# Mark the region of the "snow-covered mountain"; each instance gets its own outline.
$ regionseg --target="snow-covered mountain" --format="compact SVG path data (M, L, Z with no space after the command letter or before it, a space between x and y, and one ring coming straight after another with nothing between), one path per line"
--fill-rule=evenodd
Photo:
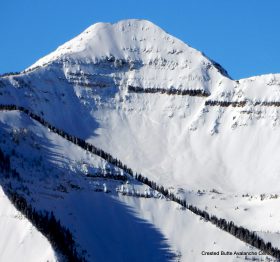
M126 171L101 154L92 154L78 146L77 139L82 139L118 159L132 170L163 186L171 193L204 210L254 231L258 231L266 241L274 241L275 246L280 246L274 239L278 229L280 213L275 212L274 208L278 203L280 163L278 159L280 138L280 75L266 75L238 80L231 79L226 70L205 55L165 32L151 22L142 20L125 20L114 24L99 23L92 26L19 74L10 74L0 77L0 105L12 105L26 110L0 111L1 141L0 145L3 152L10 156L11 165L23 177L18 182L4 178L2 185L23 194L29 203L37 210L52 212L64 227L69 228L77 244L77 252L90 261L161 261L173 259L184 261L226 261L220 256L202 256L201 251L230 250L239 251L256 250L207 222L201 221L190 211L181 209L179 205L167 200L163 194L132 178L124 182ZM31 116L31 112L53 126L43 125ZM231 261L243 261L245 256L230 256ZM255 214L259 214L257 225L249 219ZM65 135L56 131L61 130L74 137L65 139ZM130 244L130 252L123 248ZM104 195L96 191L111 192ZM263 219L271 221L262 224ZM152 198L135 197L141 195Z

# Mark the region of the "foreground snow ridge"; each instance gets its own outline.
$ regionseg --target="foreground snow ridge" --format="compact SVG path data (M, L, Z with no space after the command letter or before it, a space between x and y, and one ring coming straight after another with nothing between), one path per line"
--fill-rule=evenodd
M9 200L1 188L0 191L0 215L1 219L0 221L1 233L0 244L1 248L0 261L26 261L43 262L47 261L52 262L56 262L57 258L55 253L51 245L43 235L39 232L37 230L13 205Z

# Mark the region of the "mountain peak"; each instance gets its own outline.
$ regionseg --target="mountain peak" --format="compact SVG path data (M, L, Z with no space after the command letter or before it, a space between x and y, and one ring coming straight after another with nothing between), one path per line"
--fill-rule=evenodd
M66 56L92 59L93 61L103 56L109 56L114 55L115 57L127 59L139 59L135 53L149 52L154 48L155 52L159 53L163 44L166 49L171 48L175 42L185 49L186 49L187 45L164 32L161 28L146 20L134 19L129 19L127 20L122 20L116 23L107 23L99 22L89 27L76 37L57 48L55 51L44 57L31 66L30 68L43 65ZM168 51L172 53L172 50Z
M170 35L150 21L135 19L123 20L113 24L109 23L97 23L89 27L83 32L76 37L61 46L53 52L39 60L28 69L31 69L48 64L55 61L70 61L79 64L84 63L89 64L113 57L115 59L119 59L127 61L139 61L145 65L155 65L159 69L167 66L171 71L179 67L184 76L188 76L187 82L193 79L206 81L212 77L208 69L214 69L216 75L223 75L228 77L226 71L219 66L214 62L206 57L201 53L178 39Z

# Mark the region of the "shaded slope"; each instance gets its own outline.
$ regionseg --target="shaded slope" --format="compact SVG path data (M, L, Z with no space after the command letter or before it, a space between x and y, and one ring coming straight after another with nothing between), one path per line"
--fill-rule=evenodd
M49 131L44 127L34 122L24 115L14 112L1 113L1 145L7 153L12 154L11 160L12 166L16 167L19 172L20 179L10 177L1 179L2 185L22 196L38 211L53 213L62 226L70 230L75 241L78 253L86 258L86 261L141 261L145 260L156 261L170 261L174 256L164 236L150 224L143 220L136 217L133 212L118 200L113 198L115 189L123 180L112 180L96 176L94 180L94 174L100 174L101 170L118 174L117 169L85 151L80 149ZM113 195L106 195L103 191L100 193L96 190L99 186L95 183L101 184L106 183ZM86 175L88 171L92 173L91 178ZM80 166L78 159L84 164ZM136 251L141 252L140 256Z
M210 214L206 211L201 210L194 206L187 204L185 200L176 196L175 194L171 193L161 185L158 185L154 182L146 178L139 174L136 174L135 177L137 180L147 185L153 189L159 192L168 199L178 204L184 208L186 208L195 214L210 222L215 225L219 228L227 232L241 240L259 249L265 253L273 256L280 259L280 252L276 247L272 247L271 243L267 243L257 235L254 232L250 231L243 227L236 225L231 221L227 221L224 219L218 218ZM122 169L129 175L133 178L134 174L132 170L113 157L107 153L82 140L81 139L70 135L61 130L57 129L53 126L52 126L43 119L24 108L11 105L9 106L2 106L2 109L7 110L19 110L27 114L32 118L47 127L53 132L56 133L82 148L104 159L110 163ZM84 237L80 239L84 242ZM74 188L80 188L78 185ZM136 254L133 251L132 255ZM158 255L154 256L158 258Z

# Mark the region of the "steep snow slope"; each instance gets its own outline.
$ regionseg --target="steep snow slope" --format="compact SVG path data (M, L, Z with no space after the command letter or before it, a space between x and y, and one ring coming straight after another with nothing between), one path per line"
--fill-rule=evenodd
M44 262L48 261L53 262L57 261L56 255L50 244L47 240L21 213L17 211L13 205L6 196L1 187L0 192L0 228L1 232L0 243L0 261L5 261L40 262L38 261Z
M27 116L18 112L9 112L1 111L0 116L0 127L1 135L0 146L11 155L11 164L16 167L20 174L21 180L8 179L12 188L27 198L37 210L43 210L52 211L61 222L63 226L69 228L78 244L79 250L85 254L88 261L169 261L173 258L184 261L224 261L224 256L202 256L201 251L219 251L254 252L259 253L259 251L249 246L207 222L203 221L189 211L181 209L179 205L167 200L156 192L150 192L151 198L136 197L131 194L125 197L122 192L137 191L141 193L146 192L147 188L132 179L129 184L96 176L105 169L117 172L116 168L96 156L86 152L50 131ZM230 255L231 261L243 261L245 256ZM267 256L254 255L247 257L259 259ZM33 254L31 259L38 260L38 255ZM104 193L104 183L108 193ZM5 185L5 179L0 182ZM90 172L91 176L87 176Z
M224 219L233 221L236 224L255 232L264 239L274 245L279 247L279 240L280 212L278 211L279 201L279 194L264 194L266 193L252 195L248 194L239 195L235 194L221 193L215 190L194 192L192 191L185 193L181 190L177 190L178 195L188 200L188 202L198 207L202 210L206 210L208 212Z
M274 213L276 202L268 205L243 200L242 195L275 194L279 192L279 179L280 163L278 159L280 137L279 133L280 115L280 74L266 75L233 81L223 68L203 55L149 22L141 20L128 20L113 24L97 23L49 55L41 59L21 74L0 77L0 104L14 104L24 106L59 128L88 141L108 152L136 171L174 191L196 205L251 229L263 232L270 231L264 236L273 240L277 235L278 212ZM122 172L96 156L90 156L82 150L40 127L21 114L9 112L1 115L2 129L10 129L6 136L12 135L13 139L7 152L11 153L18 136L25 136L26 130L34 130L36 143L26 149L19 147L20 158L13 157L13 164L28 177L37 177L40 191L29 185L40 206L55 211L67 225L73 225L73 232L78 232L81 225L76 220L57 211L57 205L78 217L69 203L76 197L88 207L84 212L86 222L92 218L88 210L97 206L93 199L85 200L87 193L72 192L76 184L87 192L104 189L103 181L92 181L85 175L108 169L117 172ZM184 248L178 248L179 239L170 232L165 224L159 220L149 218L136 201L129 204L137 207L141 217L155 223L180 251ZM75 235L92 257L106 258L92 251L99 241L87 242L96 227L92 227L90 231L82 230L89 235ZM38 153L28 154L43 143L41 158L45 161L43 167L37 168L39 158ZM65 201L58 202L65 188L71 192ZM236 211L235 203L251 211L247 212ZM107 186L115 191L120 184L111 182ZM107 207L111 205L111 200L101 197ZM158 241L163 236L151 230ZM216 199L214 192L220 192L222 200ZM51 198L56 203L48 207L47 203ZM191 256L185 248L185 259ZM50 175L42 178L42 170ZM202 200L199 189L206 196ZM270 213L274 214L272 220L268 219ZM131 241L136 245L135 239L131 236ZM153 209L149 203L147 210ZM261 219L266 219L266 223L261 223ZM103 206L99 211L106 212ZM46 181L50 185L45 189ZM251 216L257 217L253 222ZM28 175L25 170L31 170Z
M13 103L26 106L36 113L41 114L51 123L67 131L90 141L117 157L137 171L163 184L183 187L187 189L209 189L216 188L220 191L247 193L274 192L278 191L278 175L280 164L277 160L279 135L277 131L279 127L279 75L269 75L236 81L231 80L223 69L199 52L166 33L148 21L136 20L128 20L113 24L96 24L46 57L40 60L20 75L0 78L1 94L0 103ZM197 95L176 95L179 90L202 90L210 95L208 97ZM138 87L153 93L135 93L129 90L129 86ZM158 90L174 90L172 95L164 94ZM230 104L238 102L238 106ZM226 106L220 102L227 102Z
M52 53L41 59L28 69L31 69L56 62L63 63L66 73L78 73L86 76L87 73L95 73L91 77L102 80L102 74L100 74L107 66L117 71L109 81L117 84L150 87L193 89L211 89L214 83L222 78L219 69L223 74L227 74L219 65L214 63L201 54L200 52L188 46L179 40L169 35L155 25L148 21L140 20L125 20L115 24L103 23L98 23L90 27L78 36L60 47ZM101 64L100 68L91 68L95 64Z
M204 221L190 212L180 209L178 205L174 203L160 200L150 199L144 199L130 198L125 195L122 199L137 210L140 216L143 217L158 227L161 228L163 233L167 236L170 241L177 249L180 259L179 261L191 261L206 262L211 261L215 262L234 261L276 261L275 259L263 254L254 248L251 247L243 242L220 230L211 224ZM213 251L215 252L219 251L219 255L206 255L202 251L209 252ZM243 255L234 254L234 252L244 252ZM222 251L225 253L232 252L232 254L224 255L223 256ZM252 252L251 255L245 255L246 252Z
M23 195L35 210L52 212L64 227L69 228L77 244L77 250L89 261L141 261L145 260L156 261L167 261L174 256L165 238L160 231L147 222L136 217L131 210L118 200L112 198L111 194L117 195L116 189L120 187L124 180L109 180L103 175L111 173L115 175L124 173L102 159L85 151L50 131L27 116L18 112L0 112L0 118L1 134L0 145L6 154L11 155L11 165L16 168L20 175L19 179L2 177L0 182L4 187ZM143 194L145 187L133 180L129 182ZM40 261L40 254L35 253L35 248L31 258L35 261ZM11 238L11 246L16 246L15 240ZM6 250L6 246L2 243L1 248ZM102 192L107 191L109 195Z

